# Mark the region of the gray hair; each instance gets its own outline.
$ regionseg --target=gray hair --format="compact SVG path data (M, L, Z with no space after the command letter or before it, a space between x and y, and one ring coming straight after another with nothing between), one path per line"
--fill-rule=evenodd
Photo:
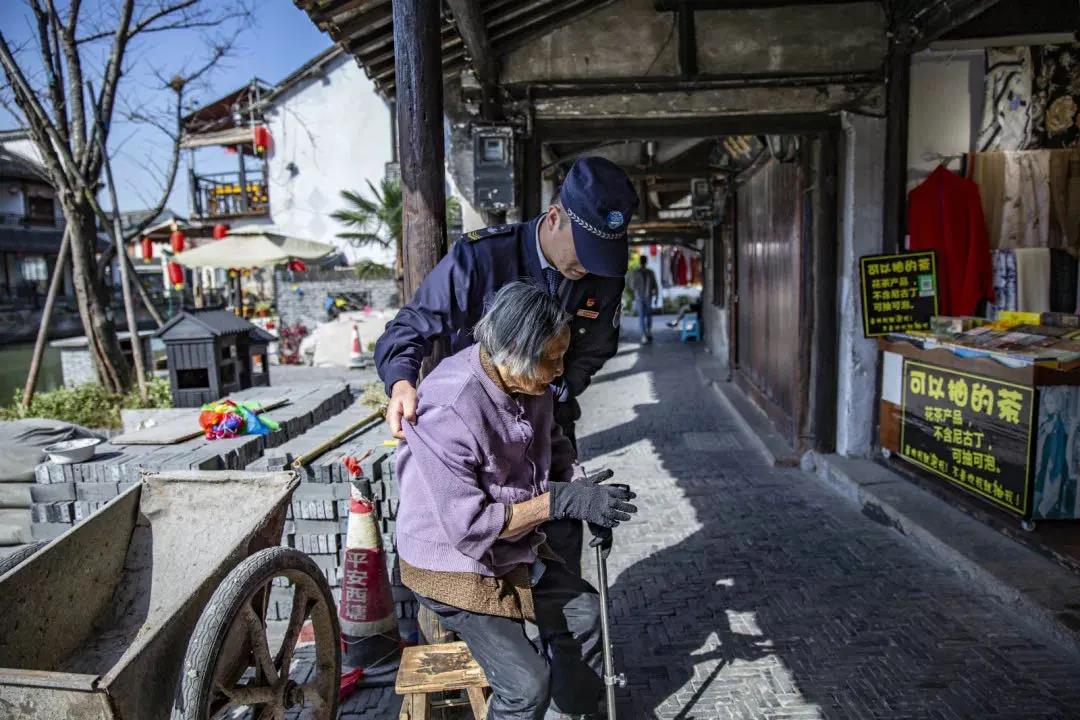
M570 315L562 309L557 299L538 286L524 281L514 281L501 288L494 297L484 316L480 319L473 331L474 337L493 362L517 377L531 377L548 343L569 327Z

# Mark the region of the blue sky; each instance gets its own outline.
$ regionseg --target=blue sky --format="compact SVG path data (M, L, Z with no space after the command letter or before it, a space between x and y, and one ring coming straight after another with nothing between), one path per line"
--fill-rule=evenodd
M263 0L256 4L255 25L214 30L182 30L149 35L132 46L121 88L133 105L164 109L170 100L168 91L159 90L153 69L169 74L205 63L207 43L227 31L238 39L232 55L220 63L201 86L190 93L189 100L199 105L242 86L255 76L274 84L332 43L291 0ZM160 195L160 184L151 166L166 166L170 141L156 129L127 122L116 116L109 141L121 209L132 210L152 204ZM0 0L0 30L11 45L18 46L34 36L29 7L20 0ZM168 206L184 216L188 210L185 156ZM84 0L81 18L91 19L113 11L115 0ZM103 61L84 56L84 69L90 65L90 79L100 88L99 74ZM199 152L199 170L209 170L218 158L206 157L217 151L210 149ZM19 125L13 117L0 108L0 128L7 129ZM226 156L222 150L222 169L234 169L236 156ZM140 7L156 5L140 0L136 4L136 16ZM57 1L62 13L66 13L66 0ZM36 46L29 48L28 58L36 58Z

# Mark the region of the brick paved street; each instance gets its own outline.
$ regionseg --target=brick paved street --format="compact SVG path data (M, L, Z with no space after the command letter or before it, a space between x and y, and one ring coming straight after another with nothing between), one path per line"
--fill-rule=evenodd
M629 685L621 694L622 718L825 718L829 720L883 718L1080 718L1080 665L1075 657L1033 639L1002 604L970 590L962 578L925 555L893 530L881 526L806 473L771 468L747 444L694 368L708 357L696 346L679 344L673 332L658 332L654 346L624 345L583 398L585 414L579 433L581 454L590 467L608 465L639 494L640 519L620 529L610 564L617 668L627 673ZM637 337L626 323L623 339Z

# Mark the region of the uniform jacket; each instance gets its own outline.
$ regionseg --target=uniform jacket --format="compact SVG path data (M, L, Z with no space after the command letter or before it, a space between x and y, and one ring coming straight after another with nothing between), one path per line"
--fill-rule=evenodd
M488 302L502 286L515 280L524 279L544 284L536 243L536 229L541 216L528 222L495 226L465 234L425 278L412 299L388 325L376 344L375 363L388 394L396 381L404 379L416 384L422 359L429 353L433 340L439 337L449 337L451 354L473 344L472 329L483 314ZM562 306L573 315L571 343L564 359L564 374L559 381L557 399L564 402L577 396L587 388L592 377L617 350L622 293L625 279L588 275L577 282L564 279L558 291Z

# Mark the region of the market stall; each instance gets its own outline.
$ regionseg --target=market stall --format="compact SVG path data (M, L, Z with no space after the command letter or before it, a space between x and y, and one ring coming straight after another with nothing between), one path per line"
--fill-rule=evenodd
M282 265L304 269L305 263L323 260L337 251L333 245L288 236L273 226L258 225L230 229L223 237L177 254L172 258L175 264L206 273L225 272L228 304L237 314L247 318L273 318L273 268ZM201 282L198 287L213 286L215 282Z
M1037 519L1080 519L1080 369L1080 326L1065 317L1071 327L1023 324L1020 317L955 332L938 324L933 331L893 334L879 341L883 361L880 406L880 445L886 454L965 491L1021 519L1028 530Z

